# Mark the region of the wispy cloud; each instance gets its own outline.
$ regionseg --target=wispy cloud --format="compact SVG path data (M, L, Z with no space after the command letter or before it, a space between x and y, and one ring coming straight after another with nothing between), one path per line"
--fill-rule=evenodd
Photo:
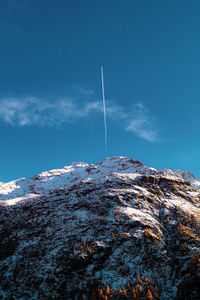
M14 98L0 99L0 119L12 126L25 126L36 125L44 127L45 126L59 126L65 123L72 123L95 114L102 113L102 105L101 101L87 101L81 104L76 98L64 98L53 101L51 100L32 97L27 97L25 98ZM126 109L112 101L108 101L107 106L107 114L109 119L120 124L123 130L133 132L138 136L148 141L153 142L158 141L158 131L153 116L144 104L140 103L136 103L131 109Z
M153 142L157 141L158 139L158 130L153 117L147 107L145 107L142 103L138 103L133 107L130 118L129 123L126 128L129 131L131 131L135 133L140 137L148 141Z
M83 95L88 96L93 96L94 95L94 91L91 89L87 89L77 86L76 85L76 89Z
M125 108L114 103L111 104L107 109L107 113L111 119L113 119L117 121L121 121L122 126L124 130L129 131L134 133L138 136L150 142L155 142L159 141L158 133L158 129L156 124L155 119L150 111L145 105L140 102L135 103L131 108Z
M98 102L87 103L81 106L71 99L60 99L56 101L52 102L45 99L41 99L32 97L28 97L21 99L12 98L1 100L0 111L0 118L4 121L8 123L13 126L15 125L22 126L29 125L52 126L56 125L58 126L66 122L71 122L78 119L85 117L93 111L100 111L100 106Z

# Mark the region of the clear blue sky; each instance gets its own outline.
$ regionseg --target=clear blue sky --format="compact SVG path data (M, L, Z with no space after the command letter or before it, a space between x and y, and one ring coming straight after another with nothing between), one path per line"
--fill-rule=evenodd
M155 168L187 169L200 177L200 141L199 137L200 91L200 2L196 0L163 0L104 0L100 1L94 0L0 0L0 138L1 142L0 169L0 181L7 181L24 176L31 177L42 171L62 167L76 161L97 162L105 158L103 117L101 105L101 89L100 66L104 67L105 90L107 110L108 136L108 156L121 155L131 157Z

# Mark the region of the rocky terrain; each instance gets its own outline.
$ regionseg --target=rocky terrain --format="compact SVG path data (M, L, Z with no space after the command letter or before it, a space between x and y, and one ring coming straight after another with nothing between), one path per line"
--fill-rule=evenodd
M75 163L62 169L43 172L30 179L23 178L9 183L0 183L0 299L137 299L200 299L200 181L187 171L156 170L145 166L140 162L124 157L111 157L98 164Z

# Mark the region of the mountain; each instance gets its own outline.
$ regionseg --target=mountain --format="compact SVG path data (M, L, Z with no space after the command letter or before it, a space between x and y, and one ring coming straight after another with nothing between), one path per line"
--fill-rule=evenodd
M166 169L160 171L145 166L138 161L124 157L112 157L96 164L90 164L78 162L64 168L41 173L30 179L23 178L7 183L0 183L0 299L139 299L200 299L200 207L200 181L187 171L173 171Z

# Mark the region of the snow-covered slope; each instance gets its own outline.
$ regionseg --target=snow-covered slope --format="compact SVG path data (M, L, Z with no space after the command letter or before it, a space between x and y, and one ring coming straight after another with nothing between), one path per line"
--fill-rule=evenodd
M145 166L141 163L125 157L113 157L96 164L76 163L62 169L44 172L31 179L21 179L5 184L1 184L0 219L0 299L55 300L90 300L129 299L192 300L199 299L200 287L200 194L198 187L198 181L190 174L186 172L166 170L159 171Z
M186 171L173 171L166 169L159 171L153 168L147 167L138 161L120 156L122 157L115 157L107 158L100 163L94 164L89 164L81 162L76 162L69 166L67 166L62 169L57 169L43 172L30 179L23 178L6 183L0 183L0 200L14 199L21 201L22 196L29 197L37 197L38 195L44 195L49 193L49 191L62 188L66 190L72 186L81 182L82 181L87 182L91 182L95 181L97 183L109 177L113 174L132 174L153 175L158 176L165 175L171 177L178 177L188 181L196 188L200 190L200 181L195 178L192 174ZM7 203L13 203L8 201L7 201Z

